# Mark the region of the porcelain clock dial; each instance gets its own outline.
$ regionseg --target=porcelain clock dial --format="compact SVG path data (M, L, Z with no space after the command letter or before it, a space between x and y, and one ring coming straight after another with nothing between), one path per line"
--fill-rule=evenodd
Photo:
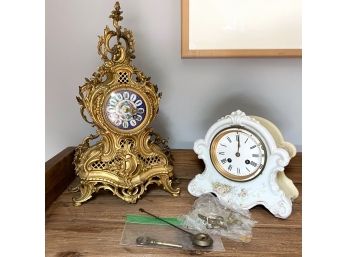
M264 144L260 138L248 129L241 127L232 127L222 131L214 137L211 146L210 153L213 164L220 173L227 178L236 181L245 181L253 179L261 173L265 165L267 155Z
M239 181L244 181L252 179L261 173L265 165L267 156L264 144L261 139L249 130L241 127L234 127L221 131L213 140L210 151L212 162L216 169L224 176L232 180Z
M146 115L147 110L145 102L143 98L139 94L134 91L130 90L120 89L112 92L106 102L105 109L105 113L108 120L113 126L119 129L124 130L131 130L136 128L140 126L144 122Z

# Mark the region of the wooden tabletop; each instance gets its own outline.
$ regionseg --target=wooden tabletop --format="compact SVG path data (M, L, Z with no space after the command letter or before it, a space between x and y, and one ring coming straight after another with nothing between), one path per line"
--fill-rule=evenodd
M188 253L180 250L166 249L148 249L133 247L124 247L120 245L120 241L125 222L126 214L139 214L138 208L143 208L161 216L177 216L189 213L196 198L187 193L187 184L193 176L203 170L203 164L191 150L173 150L175 162L174 171L179 181L178 185L181 189L180 197L172 197L166 192L154 186L135 204L129 204L107 192L100 192L92 199L78 207L73 207L71 198L74 194L65 190L46 210L46 256L59 257L106 256L173 256L187 256ZM241 243L226 239L222 239L226 252L214 252L204 253L205 256L292 256L290 257L301 256L302 236L302 155L298 154L290 163L285 172L294 182L301 195L294 201L293 212L289 218L285 220L275 218L268 210L261 206L254 207L251 211L252 217L257 223L252 232L253 237L250 243ZM73 172L70 161L73 151L70 147L70 151L66 150L65 157L60 159L60 161L68 159L66 170ZM46 188L46 198L48 197Z

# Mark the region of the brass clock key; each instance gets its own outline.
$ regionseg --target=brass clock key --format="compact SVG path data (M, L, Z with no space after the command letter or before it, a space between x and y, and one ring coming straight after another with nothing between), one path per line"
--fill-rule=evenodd
M139 245L149 245L164 246L178 248L182 249L183 247L182 245L178 244L176 244L164 242L159 241L149 237L140 236L136 239L136 243Z

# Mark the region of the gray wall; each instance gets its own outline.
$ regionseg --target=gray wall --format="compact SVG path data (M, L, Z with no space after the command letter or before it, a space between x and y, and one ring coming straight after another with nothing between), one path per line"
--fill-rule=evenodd
M152 78L152 82L158 85L163 94L159 115L153 125L156 130L169 139L170 148L192 148L194 140L204 137L206 130L219 118L239 108L248 114L262 116L274 122L283 133L285 138L301 149L302 141L301 122L301 58L296 58L198 59L181 59L180 54L181 37L180 18L180 0L120 0L124 18L121 24L134 32L136 43L136 57L134 64ZM114 0L46 0L46 156L46 160L50 158L66 147L79 144L83 138L95 131L82 120L75 97L78 93L78 86L84 83L84 77L89 77L101 63L96 47L98 39L96 35L101 35L106 24L112 27L111 21L108 17L114 5Z

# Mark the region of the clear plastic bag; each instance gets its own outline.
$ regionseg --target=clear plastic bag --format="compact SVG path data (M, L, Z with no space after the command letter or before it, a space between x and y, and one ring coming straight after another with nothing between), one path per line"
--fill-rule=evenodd
M192 211L185 215L184 215L179 218L182 222L183 226L200 231L205 233L222 236L236 241L245 242L250 242L252 237L252 227L255 225L256 221L252 220L250 216L250 212L247 210L243 210L235 208L230 209L222 205L213 194L204 194L195 200Z
M153 218L139 215L127 215L125 224L120 244L124 246L131 247L158 248L169 247L164 245L160 246L151 244L147 244L141 245L137 243L137 239L141 237L146 238L150 238L162 242L180 245L183 247L181 248L170 247L171 249L184 251L195 252L226 251L225 250L220 236L215 235L212 236L213 240L213 246L206 248L198 247L193 245L190 238L190 235L172 227L163 222L160 221ZM163 218L173 224L177 226L181 227L181 221L175 218ZM191 230L186 230L193 233L198 233L197 231Z

